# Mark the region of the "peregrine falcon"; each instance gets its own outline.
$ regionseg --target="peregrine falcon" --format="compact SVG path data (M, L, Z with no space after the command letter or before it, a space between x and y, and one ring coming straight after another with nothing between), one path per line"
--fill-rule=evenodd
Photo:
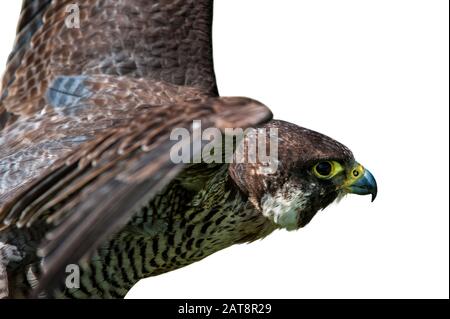
M184 267L232 245L260 240L277 229L296 230L308 224L316 213L346 194L370 195L375 199L378 187L372 174L357 162L347 147L327 136L283 121L273 120L271 111L260 102L244 97L220 97L216 85L212 54L212 26L213 0L134 0L116 1L78 0L78 6L67 0L24 0L15 43L3 77L0 104L0 298L122 298L138 280ZM181 127L193 133L194 121L201 121L203 128L217 128L223 133L228 128L253 128L267 132L274 128L277 133L277 169L269 173L261 161L176 163L169 157L175 143L170 137L174 129ZM186 144L196 155L207 147L203 142L196 146L190 139ZM246 135L241 145L249 149L250 138Z

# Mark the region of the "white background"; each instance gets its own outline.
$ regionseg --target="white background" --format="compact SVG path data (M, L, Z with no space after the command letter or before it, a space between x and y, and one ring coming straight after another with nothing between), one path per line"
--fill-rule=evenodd
M221 94L251 96L269 105L277 117L330 135L350 147L359 161L373 172L379 182L379 197L373 205L368 197L351 196L321 213L304 229L293 233L279 231L262 241L249 245L236 246L218 253L201 262L169 274L141 281L128 295L135 298L449 298L449 158L448 139L449 85L448 0L313 1L283 0L216 0L214 34L216 69ZM21 1L0 1L0 60L4 62L12 46Z

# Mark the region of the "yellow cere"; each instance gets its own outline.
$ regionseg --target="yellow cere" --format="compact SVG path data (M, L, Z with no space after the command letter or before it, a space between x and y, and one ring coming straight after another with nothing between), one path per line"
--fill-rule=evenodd
M362 165L358 164L348 173L348 175L344 186L348 186L352 185L358 180L362 177L363 177L365 172L365 168Z

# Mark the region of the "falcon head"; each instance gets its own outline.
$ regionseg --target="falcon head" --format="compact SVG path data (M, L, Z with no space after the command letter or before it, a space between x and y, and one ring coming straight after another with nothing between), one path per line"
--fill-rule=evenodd
M279 227L289 230L296 230L308 224L317 212L325 208L333 202L347 194L372 195L372 202L377 196L377 184L372 174L354 159L352 152L344 145L320 133L281 121L272 121L263 126L265 133L277 128L278 136L277 170L269 173L264 169L266 165L258 162L254 163L234 163L229 166L230 175L241 191L247 195L249 199L257 209ZM247 138L243 141L244 145L248 144Z

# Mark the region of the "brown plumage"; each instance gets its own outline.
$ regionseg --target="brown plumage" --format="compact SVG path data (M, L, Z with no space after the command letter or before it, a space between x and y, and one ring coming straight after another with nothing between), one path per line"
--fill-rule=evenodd
M61 274L65 266L90 257L103 244L119 232L118 238L123 238L121 230L141 208L146 206L158 194L170 194L181 175L185 186L190 171L196 179L202 170L196 167L186 171L185 167L171 162L169 152L174 143L168 137L174 128L190 128L193 120L201 120L204 128L255 127L270 121L272 114L263 104L247 98L224 98L218 96L213 67L211 42L212 0L132 0L122 1L80 0L80 29L66 27L65 22L68 14L65 7L72 1L25 0L18 28L17 39L3 78L0 111L0 227L0 242L18 249L23 259L10 264L11 282L21 282L25 273L42 260L45 272L38 276L39 290L47 292L61 283ZM237 211L227 227L217 224L225 229L242 222L249 234L230 232L230 237L214 249L222 249L234 243L260 238L279 226L270 216L273 207L269 208L282 186L294 182L292 190L304 191L311 181L310 167L320 161L340 161L349 172L355 167L353 156L346 147L323 135L281 121L272 121L265 126L280 129L280 160L282 167L276 174L265 176L255 174L257 164L237 164L226 168L207 169L207 180L220 177L224 185L220 192L231 192L227 209L214 210L206 204L205 218L212 218L214 211L231 214L233 206ZM324 208L341 193L334 182L326 182L317 195L311 196L311 205L303 207L295 227L305 226L318 210ZM159 270L149 271L146 277L178 267L160 266ZM190 192L202 192L206 184L202 182L197 190L182 186ZM183 218L184 210L178 207L173 219ZM249 219L258 230L248 232L252 224ZM215 251L208 248L203 257ZM158 238L164 238L169 234L161 233ZM215 216L213 220L229 220ZM242 205L230 205L238 200ZM196 257L185 264L202 258ZM28 295L22 291L17 296Z

